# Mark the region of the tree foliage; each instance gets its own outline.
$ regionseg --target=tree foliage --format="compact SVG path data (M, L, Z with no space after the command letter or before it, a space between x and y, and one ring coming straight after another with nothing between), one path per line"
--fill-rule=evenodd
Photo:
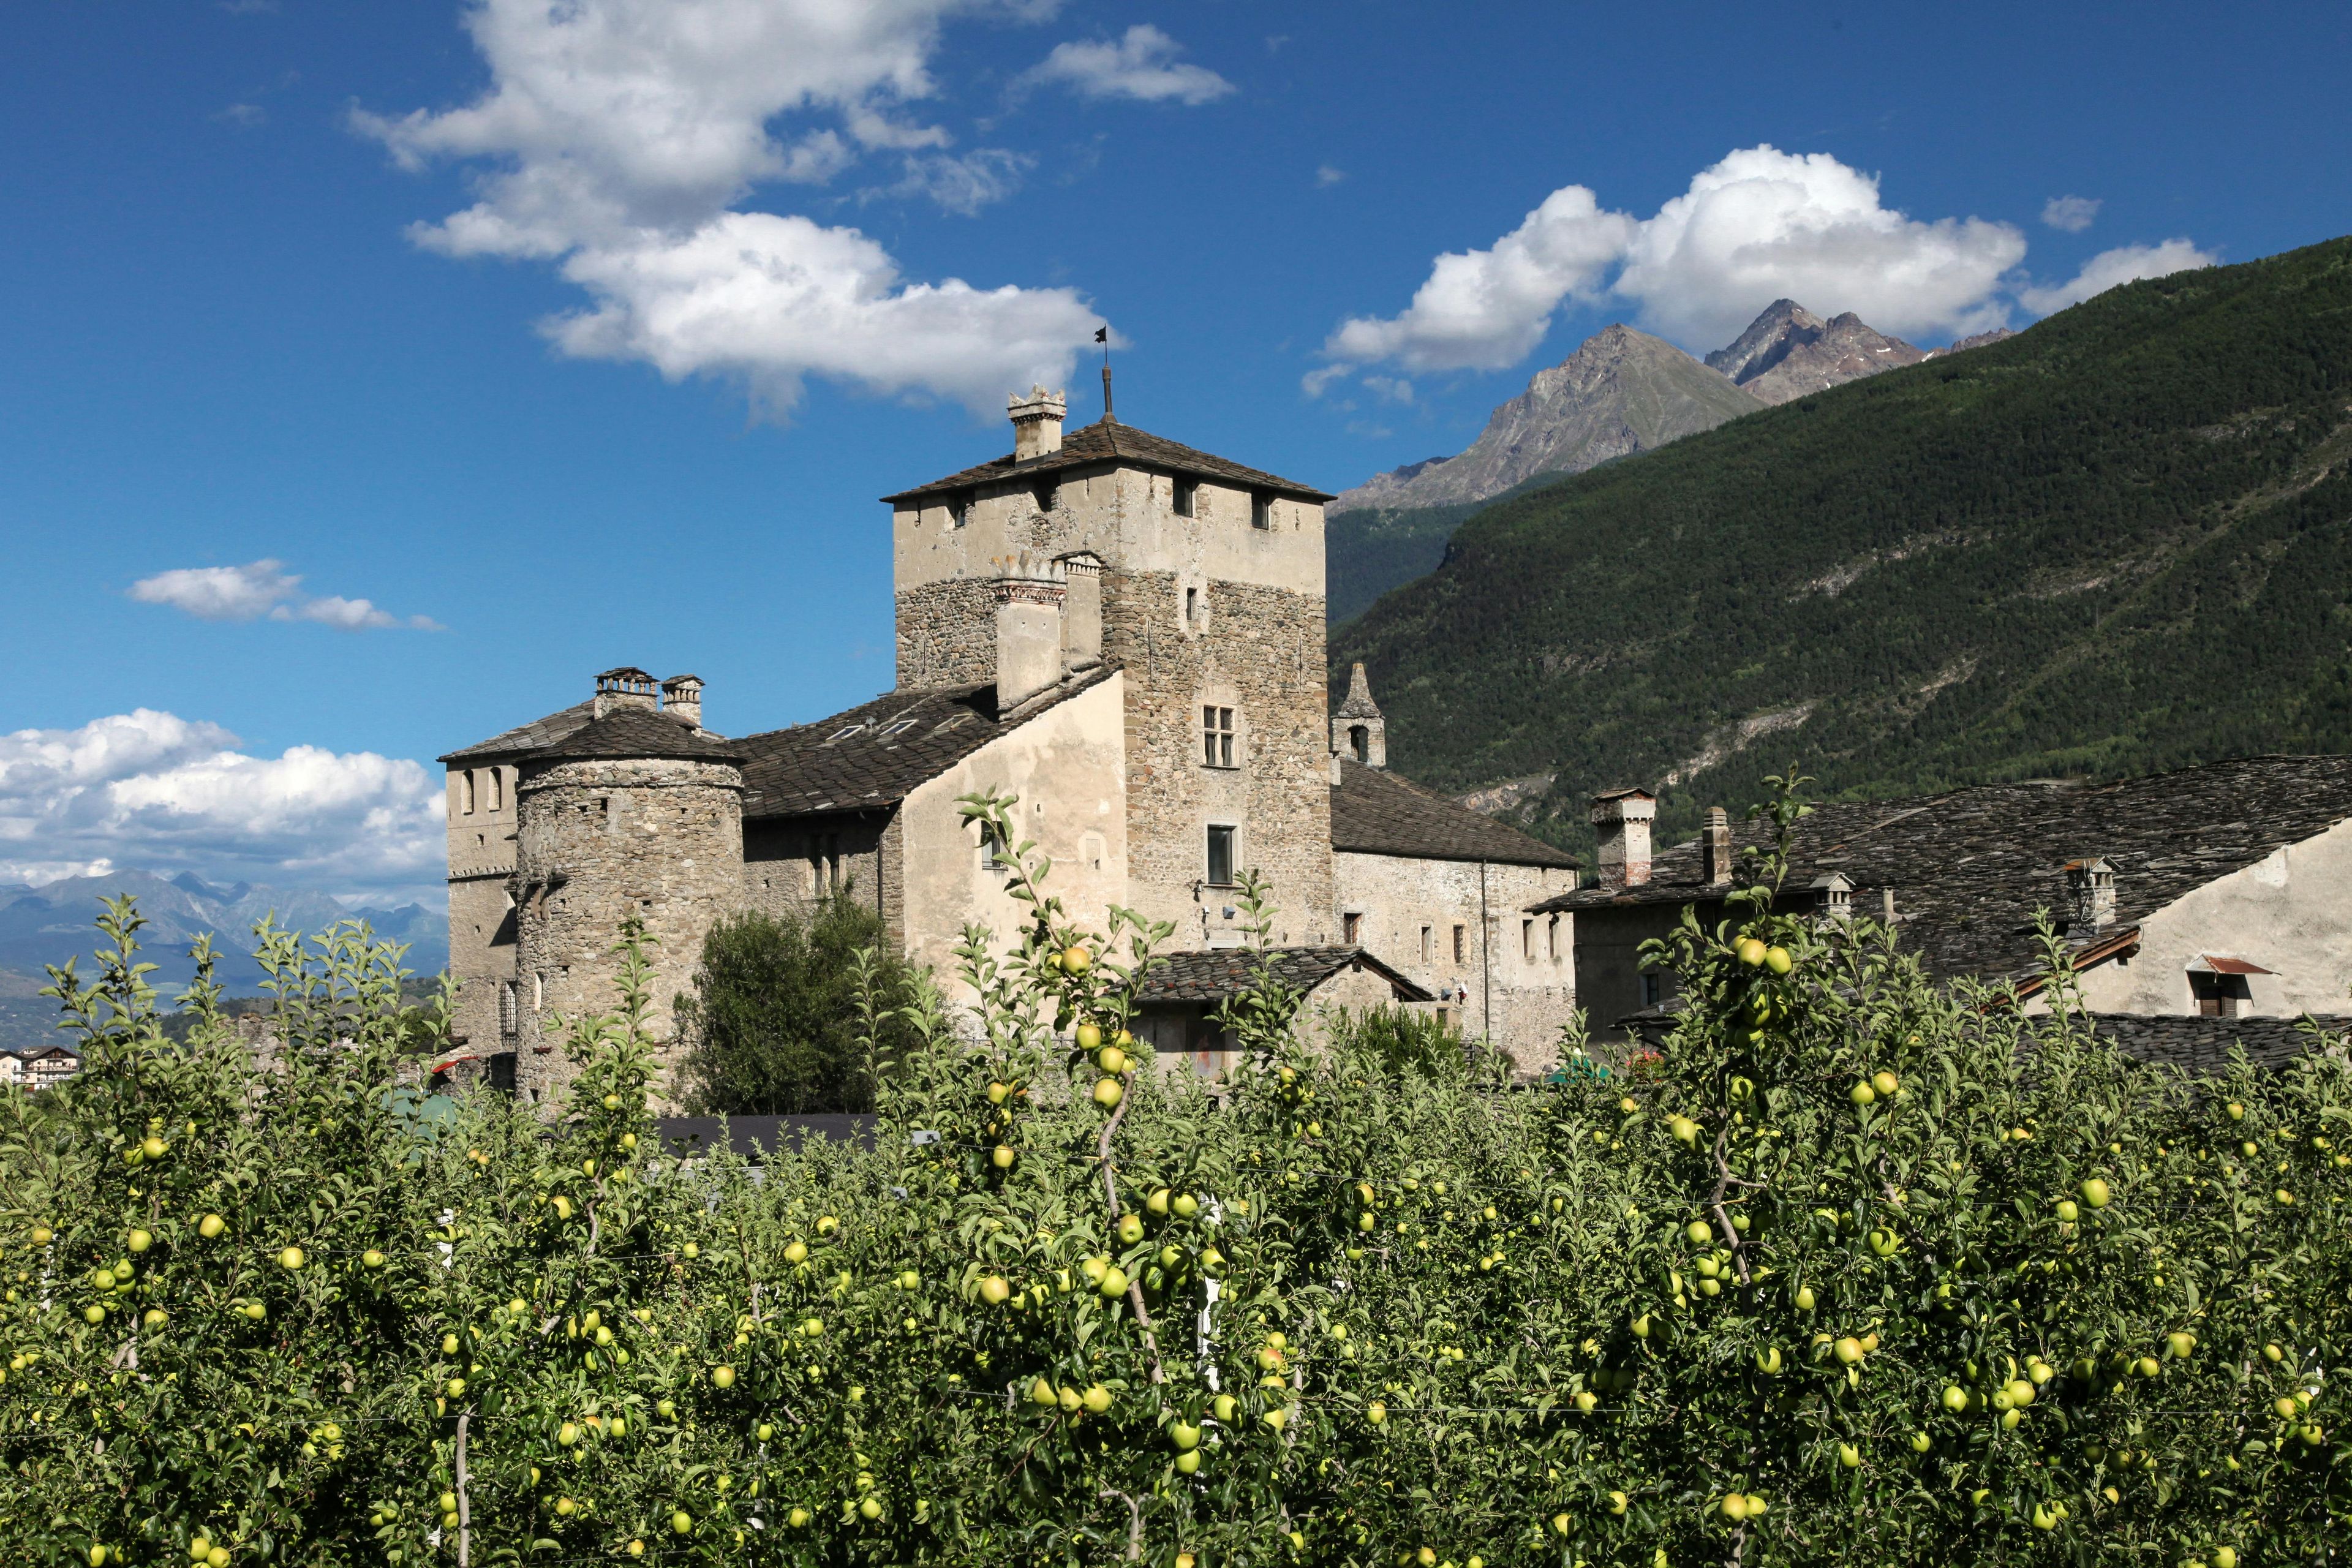
M1126 1032L1134 978L1164 932L1121 910L1089 931L1041 887L1034 854L1012 845L1024 928L1008 942L971 931L961 956L975 1004L960 1033L929 996L897 1010L919 1043L880 1083L874 1148L814 1142L753 1173L729 1156L682 1164L655 1137L643 938L627 932L618 1011L566 1026L581 1074L551 1126L489 1094L426 1118L393 1058L394 955L346 938L271 947L288 1046L264 1072L218 1027L167 1046L132 955L135 914L117 909L96 984L59 980L91 1053L82 1079L0 1110L0 1510L16 1561L444 1564L447 1563L1384 1564L2147 1563L2318 1563L2348 1499L2341 1373L2352 1292L2352 1084L2341 1051L2201 1080L2119 1059L2061 1002L2046 1017L1933 986L1884 930L1779 913L1766 878L1717 931L1685 924L1669 946L1690 1006L1643 1072L1515 1089L1486 1058L1394 1062L1341 1028L1312 1054L1281 1006L1236 1010L1244 1042L1223 1104L1189 1076L1153 1073ZM1006 801L971 804L1009 840Z
M1595 787L1679 774L1660 801L1660 832L1688 830L1706 805L1754 797L1765 764L1743 747L1758 719L1790 730L1832 795L1882 796L2039 776L2119 776L2255 752L2352 751L2352 240L2340 239L2256 262L2131 283L2049 318L2007 342L1886 373L1759 413L1488 508L1459 525L1438 571L1389 595L1332 639L1334 675L1363 659L1389 715L1390 755L1398 766L1449 790L1556 772L1535 826L1567 845L1587 842L1583 801Z
M706 937L693 992L676 998L675 1013L686 1045L685 1102L698 1113L772 1114L871 1111L877 1068L908 1044L904 1027L889 1022L871 1046L861 1036L861 994L878 987L893 1008L908 1001L914 978L887 942L880 917L845 890L820 902L810 920L751 911L719 921Z

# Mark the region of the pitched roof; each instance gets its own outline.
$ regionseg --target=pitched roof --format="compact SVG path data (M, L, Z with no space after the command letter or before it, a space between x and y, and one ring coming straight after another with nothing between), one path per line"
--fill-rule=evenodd
M1908 799L1823 804L1796 825L1782 899L1801 900L1812 878L1839 870L1853 882L1853 909L1875 917L1885 891L1894 892L1901 938L1938 974L2017 975L2036 967L2035 913L2046 909L2063 931L2071 904L2063 868L2069 860L2102 856L2115 867L2116 918L2099 939L2127 935L2138 922L2194 889L2352 818L2352 756L2264 756L2219 763L2110 784L2039 782L1990 785ZM1545 900L1535 910L1570 911L1698 901L1722 895L1701 882L1697 839L1659 852L1648 884L1619 891L1590 888ZM1735 822L1732 836L1741 849L1760 843L1759 822Z
M1340 783L1330 791L1331 833L1334 850L1413 858L1572 868L1578 864L1576 858L1447 798L1342 755Z
M732 744L746 755L744 814L746 820L887 807L1002 735L1109 678L1112 667L1101 666L1071 677L1001 721L996 715L993 685L892 691L815 722L744 737Z
M528 753L529 760L548 762L605 757L623 758L677 758L719 763L740 763L746 756L741 746L699 731L677 718L656 710L625 705L614 709Z
M566 737L590 721L593 712L593 698L436 759L445 764L457 763L516 756L533 752Z
M1076 468L1121 464L1204 478L1244 489L1261 490L1316 502L1330 500L1331 496L1305 485L1228 461L1107 417L1067 433L1058 451L1018 462L1010 454L882 499L892 503L995 483L1027 479Z
M2125 1054L2143 1062L2172 1064L2192 1073L2213 1073L2226 1067L2231 1045L2242 1045L2255 1066L2278 1068L2308 1051L2332 1043L2340 1050L2352 1029L2352 1016L2330 1016L2308 1018L2324 1037L2315 1037L2304 1016L2244 1016L2231 1018L2190 1015L2161 1016L2093 1014L2089 1019L2096 1034L2112 1040Z
M1432 994L1358 945L1323 945L1272 948L1262 951L1245 948L1215 949L1154 956L1135 991L1139 1004L1219 1003L1256 989L1261 963L1270 963L1277 978L1300 993L1309 993L1338 973L1349 969L1369 969L1390 982L1402 1001L1433 1001Z

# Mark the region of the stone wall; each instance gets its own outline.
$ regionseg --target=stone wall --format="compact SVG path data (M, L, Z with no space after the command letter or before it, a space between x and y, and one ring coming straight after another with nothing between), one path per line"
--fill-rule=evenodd
M972 576L901 586L896 597L898 686L906 689L987 684L995 679L994 603L990 574L983 571Z
M599 759L554 763L526 772L519 795L517 963L521 992L517 1089L527 1101L541 1102L558 1096L573 1075L556 1019L608 1012L618 1006L616 944L625 918L637 916L653 940L650 1031L664 1043L674 1038L673 997L690 988L705 934L716 921L745 904L740 773L733 765L679 759ZM666 1081L656 1087L667 1104Z
M753 818L744 822L745 893L749 906L779 916L806 921L816 905L836 887L845 889L856 901L887 914L882 839L892 814L873 812L775 818Z
M1559 1033L1576 1005L1578 950L1570 917L1530 916L1528 907L1575 886L1571 869L1343 852L1333 855L1335 941L1344 939L1352 914L1358 944L1428 990L1443 994L1442 1008L1470 1037L1486 1036L1508 1051L1522 1071L1543 1071L1556 1062ZM1459 930L1462 957L1455 959L1455 931Z
M444 787L449 894L449 963L457 989L452 1032L467 1039L469 1050L488 1051L512 1048L501 1037L499 995L501 986L515 978L514 937L506 883L515 867L518 769L509 763L448 768Z

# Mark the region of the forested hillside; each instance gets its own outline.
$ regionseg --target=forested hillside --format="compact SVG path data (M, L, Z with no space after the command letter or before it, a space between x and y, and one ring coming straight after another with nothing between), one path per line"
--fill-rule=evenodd
M1755 799L1759 777L1795 759L1832 794L1885 795L2017 776L2124 774L2249 752L2352 750L2352 239L2254 262L2129 285L2051 318L2011 340L1815 395L1489 507L1461 524L1440 570L1385 597L1334 639L1334 670L1364 659L1388 716L1391 761L1416 778L1453 789L1554 773L1526 810L1532 826L1567 843L1583 836L1581 800L1597 784L1661 785L1665 830L1685 827L1704 805Z

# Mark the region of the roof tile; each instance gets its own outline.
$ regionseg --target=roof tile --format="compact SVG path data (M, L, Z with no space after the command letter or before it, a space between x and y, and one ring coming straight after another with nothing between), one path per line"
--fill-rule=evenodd
M1333 498L1307 486L1223 459L1108 418L1069 432L1058 451L1020 462L1006 455L882 499L886 503L914 500L945 492L1015 480L1024 480L1076 468L1121 464L1186 474L1319 503Z

